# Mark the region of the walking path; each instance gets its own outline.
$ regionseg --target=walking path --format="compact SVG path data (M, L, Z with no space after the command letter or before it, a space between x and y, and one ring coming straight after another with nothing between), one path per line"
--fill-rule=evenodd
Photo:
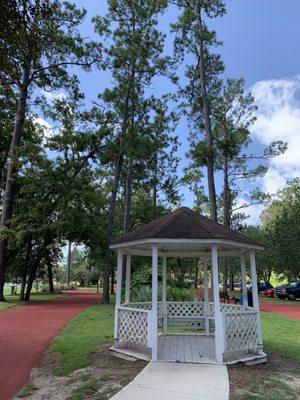
M270 302L265 301L261 301L260 303L260 307L261 311L265 311L279 314L288 317L295 319L300 320L300 306L296 305L278 304Z
M190 364L182 363L150 362L138 376L110 400L134 400L138 399L151 400L228 400L229 396L229 385L228 374L226 366L216 365Z
M83 309L93 305L100 301L100 296L92 292L72 291L68 291L62 297L57 300L47 302L43 302L22 307L16 307L0 313L0 400L10 400L24 385L29 380L31 369L38 364L46 347L51 340L66 323L71 318Z

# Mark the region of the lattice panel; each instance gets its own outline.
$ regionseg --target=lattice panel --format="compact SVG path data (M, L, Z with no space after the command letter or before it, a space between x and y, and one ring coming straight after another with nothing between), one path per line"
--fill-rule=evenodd
M123 307L127 307L134 308L142 310L151 310L152 308L152 303L150 302L131 302L133 303L128 303L123 305ZM161 318L162 316L162 302L158 302L158 318Z
M138 346L147 347L148 323L148 313L146 312L127 310L123 309L119 309L118 316L119 314L119 336L119 344L132 344Z
M226 341L226 351L235 351L242 350L255 349L259 347L259 323L258 312L253 312L239 313L230 313L224 314L225 321Z
M183 320L177 319L179 320L168 320L168 328L178 329L191 330L199 331L200 330L205 330L205 322L203 319L199 320Z
M167 305L167 309L168 317L195 317L204 316L204 303L202 302L168 302Z

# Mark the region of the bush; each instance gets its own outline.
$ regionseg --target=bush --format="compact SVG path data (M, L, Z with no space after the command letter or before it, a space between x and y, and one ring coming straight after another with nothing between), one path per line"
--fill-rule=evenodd
M195 301L195 296L194 291L188 289L175 287L167 287L167 301ZM132 289L131 296L131 301L136 302L144 302L151 301L152 297L152 290L150 286L143 285L138 288L136 287ZM158 299L161 300L162 298L162 286L160 283L158 286Z

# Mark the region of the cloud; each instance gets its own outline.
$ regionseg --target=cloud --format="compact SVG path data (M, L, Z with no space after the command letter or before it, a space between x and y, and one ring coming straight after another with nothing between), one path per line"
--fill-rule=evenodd
M53 91L50 92L43 89L41 89L40 92L43 96L45 96L47 100L51 101L56 100L56 99L61 100L65 98L66 98L66 93L62 91L53 92Z
M44 131L44 144L46 139L52 137L55 132L56 131L52 128L54 127L44 119L40 117L34 117L34 122L44 128L43 133Z
M300 159L299 155L300 147L300 76L296 76L292 78L284 78L276 80L267 80L258 82L253 85L250 90L256 100L257 108L257 120L252 128L253 136L257 138L262 144L267 146L273 141L281 140L288 143L288 148L286 152L270 161L269 170L262 181L262 188L267 192L274 194L277 190L282 188L286 185L286 181L300 175Z

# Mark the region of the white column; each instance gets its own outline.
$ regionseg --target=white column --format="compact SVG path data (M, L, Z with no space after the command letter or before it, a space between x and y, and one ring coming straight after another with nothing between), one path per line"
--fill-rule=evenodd
M255 254L254 252L250 252L250 264L251 278L252 290L253 304L253 308L258 311L259 311L259 302L258 289L257 280L256 267Z
M166 333L167 331L167 270L166 272L167 266L167 258L165 257L163 257L162 274L162 301L163 321L163 333Z
M157 297L158 275L158 250L156 246L153 246L152 249L152 313L151 324L149 328L152 340L151 339L152 351L152 360L155 361L157 360L157 311L158 301Z
M207 316L209 315L209 306L208 301L209 303L208 281L207 259L205 258L204 257L203 262L204 282L204 315ZM205 333L207 337L209 334L209 319L207 318L205 318Z
M215 355L217 363L223 363L224 343L224 338L223 319L220 308L219 286L218 273L218 254L216 246L212 246L211 251L212 264L213 278L213 288L214 300L215 322Z
M242 255L241 258L241 266L242 284L242 289L243 305L247 306L248 304L247 288L246 281L246 260L244 255Z
M131 255L129 254L127 254L126 261L126 273L125 290L125 302L126 304L130 302L130 292L131 274Z
M121 304L122 280L122 272L123 258L123 254L122 250L118 250L117 263L117 285L116 292L115 309L115 313L114 334L114 338L117 342L118 338L118 308Z
M250 266L251 278L252 290L253 304L253 308L258 312L257 321L258 326L257 327L258 331L259 343L258 353L261 354L262 352L262 335L260 317L259 298L257 280L256 266L255 253L256 252L252 251L250 253Z

